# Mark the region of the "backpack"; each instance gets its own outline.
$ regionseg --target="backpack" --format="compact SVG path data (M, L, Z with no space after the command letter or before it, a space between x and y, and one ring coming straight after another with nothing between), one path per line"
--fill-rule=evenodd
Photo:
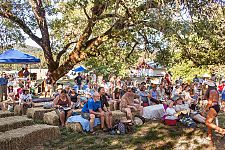
M197 126L197 125L193 120L193 119L188 116L183 116L180 120L180 122L184 125L189 128L196 128Z
M127 133L133 133L134 129L134 128L133 124L128 124L120 122L121 121L117 119L116 121L115 119L115 124L113 128L113 130L115 130L117 134L123 135Z
M126 125L124 123L120 122L118 124L118 128L117 126L119 133L119 134L124 135L126 132Z

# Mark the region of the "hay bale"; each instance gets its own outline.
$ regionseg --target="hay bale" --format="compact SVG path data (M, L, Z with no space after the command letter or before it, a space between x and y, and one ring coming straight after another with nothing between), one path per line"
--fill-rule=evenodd
M122 112L119 110L114 110L116 111L112 111L112 115L113 123L115 123L115 120L119 120L123 118L124 117L126 117L126 113Z
M43 119L45 123L52 125L59 126L60 124L59 116L58 115L55 111L53 111L45 113Z
M15 105L14 110L14 114L17 115L22 115L22 110L20 106L21 105Z
M59 138L60 134L60 132L59 127L46 125L42 124L43 125L36 125L28 126L21 128L16 129L4 132L5 133L0 134L0 149L3 150L18 150L25 149L33 147L38 144L40 144L47 141L52 140Z
M37 107L35 108L28 108L27 113L27 117L29 118L33 118L35 120L43 120L44 114L53 110L54 109L46 109Z
M78 133L84 132L83 131L83 129L80 123L76 122L72 123L66 123L66 128Z
M0 118L6 118L4 117L14 116L14 113L13 113L9 111L0 111Z
M10 130L23 127L24 126L28 126L33 124L33 123L32 119L28 119L27 117L23 116L10 116L12 117L0 118L0 132L4 132Z

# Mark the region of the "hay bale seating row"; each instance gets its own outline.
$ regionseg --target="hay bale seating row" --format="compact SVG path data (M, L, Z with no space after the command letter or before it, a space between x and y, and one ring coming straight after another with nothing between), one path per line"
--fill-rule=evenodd
M4 117L14 116L14 113L13 113L9 111L2 111L1 109L0 114L0 118L6 118Z
M59 127L55 126L43 125L44 124L40 125L36 125L28 126L21 128L16 129L4 132L5 133L0 133L0 149L3 150L20 150L29 148L41 143L59 138L60 134L60 132Z
M46 109L37 107L35 108L28 108L27 113L27 117L29 118L33 118L35 120L43 120L44 114L48 112L50 112L54 109Z
M54 111L50 111L52 112L48 112L44 114L43 121L47 124L52 125L56 125L56 126L60 125L59 118L58 114ZM121 110L115 110L117 111L112 111L112 114L113 122L115 122L115 120L119 120L123 118L121 117L126 117L126 114L125 113L120 111Z
M24 126L28 126L33 124L33 120L28 118L25 116L10 116L12 117L0 118L0 132L4 132L10 130L23 127Z

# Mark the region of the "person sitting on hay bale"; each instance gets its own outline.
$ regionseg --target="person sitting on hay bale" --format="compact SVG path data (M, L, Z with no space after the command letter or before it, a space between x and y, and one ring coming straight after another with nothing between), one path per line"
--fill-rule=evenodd
M29 89L27 88L23 88L23 91L21 95L20 94L19 103L20 107L22 111L22 114L25 114L27 109L27 108L31 108L33 105L32 101L32 97L30 93L29 94Z
M90 120L90 131L93 135L95 133L93 129L94 126L94 122L95 118L99 117L101 121L101 128L104 132L106 130L104 124L104 123L105 114L101 107L100 94L97 92L96 91L93 95L93 98L89 99L87 103L86 102L82 109L81 116L85 119Z
M69 118L71 115L72 117L72 111L71 106L72 108L71 100L67 93L67 92L64 88L59 95L53 100L54 105L55 106L53 107L58 109L57 113L58 112L60 118L61 126L64 127L65 125L65 123L68 117Z
M7 89L7 94L8 92L7 96L8 95L6 102L5 100L3 104L2 102L2 104L5 110L8 108L8 104L9 106L10 104L12 109L13 107L16 103L16 99L15 94L16 96L16 91L14 90L12 85L9 85Z
M104 87L99 87L98 91L100 95L101 107L102 109L105 113L106 124L110 132L111 130L112 132L112 112L110 110L108 101L105 91Z
M126 113L127 115L127 119L129 120L133 120L132 113L133 112L139 111L139 115L142 116L143 114L143 106L141 106L140 101L136 101L135 98L139 98L139 95L135 94L129 86L127 89L127 91L122 97L120 105L120 109L121 111Z

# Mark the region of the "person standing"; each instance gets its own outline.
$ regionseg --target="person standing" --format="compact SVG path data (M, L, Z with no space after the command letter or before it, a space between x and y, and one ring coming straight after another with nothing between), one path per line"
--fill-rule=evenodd
M3 97L4 95L4 100L7 100L7 88L8 80L6 75L7 74L3 72L0 78L0 102L3 101Z
M212 81L208 81L206 84L208 85L208 89L206 93L205 97L208 101L208 103L204 110L203 109L203 114L207 113L206 121L205 123L208 129L208 134L207 138L208 140L212 140L212 129L213 129L217 132L223 135L225 135L225 129L219 127L213 123L214 120L218 114L220 110L219 99L219 92L217 91L215 83Z
M78 75L74 80L77 85L78 85L78 89L81 90L81 87L83 78L82 78L80 73L78 73Z
M18 73L18 77L21 78L25 77L24 76L24 70L26 69L22 68Z
M47 73L47 78L45 80L45 98L49 92L49 96L52 97L53 95L52 96L53 92L52 93L53 89L53 82L49 75Z

